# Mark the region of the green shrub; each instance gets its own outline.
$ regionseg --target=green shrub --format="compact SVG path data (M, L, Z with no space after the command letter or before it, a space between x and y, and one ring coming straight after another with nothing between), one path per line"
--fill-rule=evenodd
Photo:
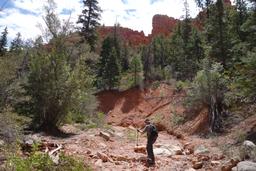
M47 153L40 152L35 150L27 157L22 157L16 154L10 156L6 164L6 170L26 171L30 170L39 171L46 171L50 170L55 171L88 171L93 170L89 167L84 165L84 163L79 159L69 156L67 156L62 153L60 155L58 164L55 164Z
M175 85L175 89L178 93L179 92L189 87L189 82L183 81L177 81Z
M161 83L160 81L156 81L152 83L151 87L154 89L160 88L158 87L162 84Z
M179 125L183 124L185 121L185 120L184 116L180 115L175 112L174 112L171 118L171 121L172 125L176 126Z
M13 143L21 139L23 135L23 128L24 128L30 124L31 119L24 116L21 116L14 112L13 112L11 108L6 108L4 111L0 112L0 139L3 140L8 143L8 144Z
M223 67L221 64L217 63L213 63L208 59L204 59L203 62L203 69L197 73L197 74L192 83L191 87L188 92L188 97L186 100L188 107L198 106L199 105L203 105L210 106L212 101L212 99L214 99L219 102L219 101L223 101L224 97L224 94L226 90L227 84L227 80L224 76L222 72L223 71Z

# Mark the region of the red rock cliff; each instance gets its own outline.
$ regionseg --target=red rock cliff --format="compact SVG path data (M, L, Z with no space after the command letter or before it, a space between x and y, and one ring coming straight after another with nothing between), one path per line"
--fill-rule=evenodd
M176 25L178 20L171 17L169 17L166 15L154 15L153 17L152 24L152 28L151 37L156 37L154 36L160 35L169 36L173 31Z
M131 29L122 27L118 27L117 29L117 33L121 38L122 39L126 42L133 46L137 46L150 43L149 42L148 36L147 38L142 30L140 33L139 31L135 31ZM114 26L102 26L104 27L100 27L98 31L100 35L101 38L103 39L107 36L114 33Z

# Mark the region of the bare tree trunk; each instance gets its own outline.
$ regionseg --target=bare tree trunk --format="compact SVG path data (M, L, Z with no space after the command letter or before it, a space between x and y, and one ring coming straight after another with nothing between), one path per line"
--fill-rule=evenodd
M222 121L221 117L222 109L222 103L217 101L215 97L211 97L210 107L209 112L209 116L210 122L209 120L210 126L209 124L210 128L210 132L221 132L222 126Z

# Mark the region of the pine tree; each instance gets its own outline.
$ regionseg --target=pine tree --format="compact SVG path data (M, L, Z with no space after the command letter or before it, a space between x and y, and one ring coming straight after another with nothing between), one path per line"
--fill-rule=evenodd
M94 50L96 45L97 39L96 28L101 24L99 23L101 10L99 6L98 5L98 1L96 0L83 0L84 8L81 15L79 17L77 23L81 23L82 25L80 32L84 39L85 40L88 42L91 47L91 50Z
M207 18L209 18L210 12L209 7L210 9L210 6L213 2L213 0L195 0L198 7L203 9L204 11L206 9Z
M244 41L245 39L245 34L241 29L241 27L245 22L248 17L247 4L245 0L236 0L236 9L237 13L235 21L236 27L235 33L239 36L240 40Z
M171 41L171 49L170 58L172 65L173 73L174 71L176 72L172 74L175 75L177 79L185 80L187 79L192 80L198 70L198 65L200 61L203 57L204 51L203 53L202 41L198 31L192 27L191 18L189 12L189 8L186 0L184 4L184 9L185 13L184 18L177 26L172 36Z
M145 81L150 81L153 77L152 78L153 72L153 68L154 68L153 64L154 58L152 51L152 45L150 45L142 47L142 53L141 53L143 64L143 70Z
M0 39L0 56L4 56L7 50L7 40L8 30L6 26L4 30L5 31L3 31L1 36Z
M129 53L129 48L127 44L124 44L121 56L121 66L122 72L126 72L129 68L129 57L130 53L129 55L130 51Z
M103 41L101 55L99 63L99 69L97 77L97 83L99 88L103 88L104 89L109 88L107 89L112 89L119 85L120 77L120 64L117 57L117 53L114 45L114 40L112 37L108 37Z
M141 73L143 70L142 62L140 57L137 55L135 55L132 59L130 66L131 71L133 74L134 86L136 86L142 82L143 80L142 76L143 74Z
M168 47L169 43L167 39L162 36L161 36L154 38L154 39L152 43L153 56L153 60L154 66L153 65L155 72L155 77L157 77L161 79L164 79L165 77L165 72L164 70L167 65L168 65L169 49Z
M21 51L22 50L23 42L21 38L21 34L19 33L17 33L17 35L15 39L11 42L10 51L11 52L16 52L17 53Z

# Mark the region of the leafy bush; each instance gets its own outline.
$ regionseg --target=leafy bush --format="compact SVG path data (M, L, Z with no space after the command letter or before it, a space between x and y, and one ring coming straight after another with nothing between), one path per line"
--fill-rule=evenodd
M86 107L85 103L88 98L93 80L89 75L88 72L83 64L83 59L77 60L73 68L67 61L69 57L67 53L55 51L50 52L52 53L48 53L42 52L41 54L37 53L32 56L31 60L30 69L30 73L28 77L28 84L26 88L27 92L31 97L31 106L33 107L35 116L36 123L46 126L54 127L59 125L67 114L71 111L83 112Z
M173 113L173 115L171 119L172 124L175 126L183 124L185 122L185 118L183 116L176 113Z
M63 152L60 156L58 165L53 162L48 154L36 151L33 151L27 158L19 156L20 155L15 154L11 156L8 160L6 164L6 170L26 171L31 170L39 171L43 170L64 171L91 171L90 167L84 165L83 162L75 158L68 156L64 155Z
M179 92L189 87L189 83L185 81L177 81L175 87L176 85L175 89L178 93Z
M27 126L30 122L31 119L23 116L21 116L14 112L10 108L6 108L4 111L0 112L0 138L9 144L15 142L20 139L22 138L23 132L23 128Z
M218 63L213 63L208 59L204 59L203 64L203 69L197 73L197 74L193 81L190 89L188 92L188 97L186 101L189 107L197 106L199 105L203 105L210 106L211 104L212 98L213 98L218 101L219 100L223 100L224 98L224 94L226 90L227 85L227 81L222 73L223 69L222 65Z

